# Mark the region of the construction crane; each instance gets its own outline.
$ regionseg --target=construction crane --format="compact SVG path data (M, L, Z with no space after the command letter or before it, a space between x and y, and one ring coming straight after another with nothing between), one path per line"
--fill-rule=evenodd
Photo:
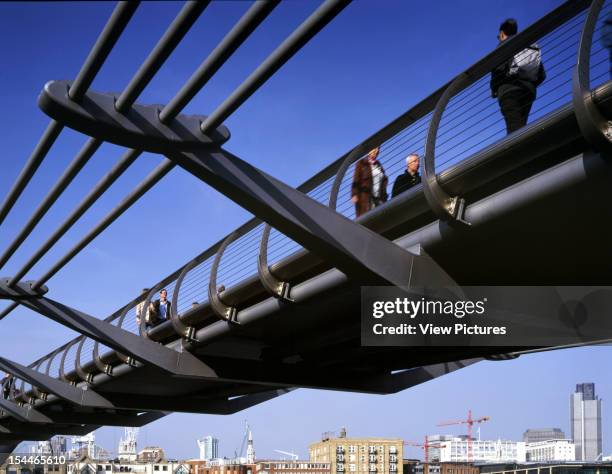
M299 457L297 454L290 452L283 451L281 450L275 450L277 449L273 450L278 453L286 455L291 457L293 461L297 461Z
M419 447L424 450L425 458L425 463L429 465L429 448L440 448L445 446L445 443L436 442L430 443L427 435L425 439L424 443L420 443L411 441L404 441L404 445L416 447Z
M468 416L466 420L461 420L449 421L438 424L437 426L446 426L460 424L467 424L468 428L468 434L467 432L468 442L468 457L467 455L468 462L472 462L473 458L473 439L472 435L473 425L476 423L480 424L489 421L490 417L486 416L474 419L472 417L472 413L471 408L468 412Z

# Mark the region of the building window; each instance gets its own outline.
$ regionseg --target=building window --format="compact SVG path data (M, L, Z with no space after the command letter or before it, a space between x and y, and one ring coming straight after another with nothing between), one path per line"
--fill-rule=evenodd
M159 471L159 466L157 465L154 466L154 471Z

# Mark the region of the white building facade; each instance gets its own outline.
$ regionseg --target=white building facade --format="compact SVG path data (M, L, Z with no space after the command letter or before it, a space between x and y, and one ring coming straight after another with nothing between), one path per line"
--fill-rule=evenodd
M529 443L526 446L526 453L527 461L534 462L568 461L575 461L575 446L570 440L564 439L566 440L551 440Z
M522 463L526 461L526 443L507 440L472 440L472 454L470 460L468 453L468 440L463 438L450 436L430 436L428 441L432 442L439 441L441 447L437 448L430 448L429 455L430 461L462 463L470 462L479 463Z

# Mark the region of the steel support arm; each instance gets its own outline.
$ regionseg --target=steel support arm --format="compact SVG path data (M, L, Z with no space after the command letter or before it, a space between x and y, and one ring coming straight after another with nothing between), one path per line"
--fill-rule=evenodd
M294 389L279 389L253 394L245 395L238 397L224 400L208 402L205 406L209 413L213 414L228 415L233 414L251 407L273 399L277 397L291 392Z
M0 444L13 439L36 441L45 441L55 435L77 435L75 436L85 435L99 428L101 425L92 425L52 426L45 426L44 429L40 426L34 426L26 424L7 427L0 424Z
M187 377L216 379L216 375L212 369L188 352L178 352L89 315L47 298L41 298L20 301L23 305L36 312L95 340L119 352L129 355L141 363L154 366L173 375Z
M0 357L0 369L28 382L34 386L48 393L52 393L62 399L81 406L112 408L114 406L106 399L90 389L85 390L74 386L25 366L5 358Z
M402 248L378 234L348 219L299 191L274 178L225 150L213 152L177 153L167 157L194 175L303 246L326 259L349 276L364 284L390 284L402 287L453 287L457 284L426 254L417 255Z
M384 382L388 393L395 393L426 382L455 371L466 367L475 363L484 360L481 358L468 359L452 362L435 364L411 369L394 374L388 376L388 380Z
M223 380L248 381L252 383L263 385L268 384L290 388L306 388L343 391L376 394L391 394L433 379L477 362L478 358L454 362L434 364L415 368L393 374L382 369L375 371L357 370L353 368L330 368L327 374L320 374L316 367L295 364L271 363L215 357L206 360L214 366L217 373Z
M110 393L104 394L118 406L127 407L139 410L160 410L164 411L209 414L232 414L270 400L293 390L289 388L278 388L280 389L267 390L231 398L227 396L214 398L197 396L185 396L177 397L154 395L141 396L128 393Z
M54 424L68 424L118 426L123 427L140 427L157 420L169 414L168 412L153 411L140 414L100 413L59 412L51 414Z
M52 423L52 420L48 417L35 409L31 405L22 406L0 397L0 409L9 415L20 421L30 423L40 423L45 424Z

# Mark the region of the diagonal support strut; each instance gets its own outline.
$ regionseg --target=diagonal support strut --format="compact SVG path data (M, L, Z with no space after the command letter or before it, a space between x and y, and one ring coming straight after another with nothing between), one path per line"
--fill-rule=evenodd
M9 400L0 397L0 409L14 418L20 421L28 423L38 423L47 424L52 423L52 420L42 413L35 409L30 405L21 406Z
M36 312L99 342L119 352L129 355L138 361L144 364L152 365L175 376L217 379L216 374L211 368L187 351L177 352L165 346L139 336L106 322L50 299L43 297L35 299L20 300L21 304Z
M85 390L74 386L8 359L0 357L0 369L26 381L42 390L55 395L65 400L81 406L112 408L113 404L94 391L89 389Z

